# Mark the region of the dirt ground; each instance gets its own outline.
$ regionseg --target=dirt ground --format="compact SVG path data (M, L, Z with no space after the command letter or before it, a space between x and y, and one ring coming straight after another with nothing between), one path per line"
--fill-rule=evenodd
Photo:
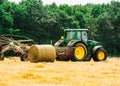
M120 86L120 58L108 58L107 61L99 62L95 62L92 60L89 62L74 62L68 61L69 62L58 61L53 62L55 63L51 63L43 62L39 63L21 62L19 58L20 57L13 57L8 59L6 58L5 60L0 62L0 86Z

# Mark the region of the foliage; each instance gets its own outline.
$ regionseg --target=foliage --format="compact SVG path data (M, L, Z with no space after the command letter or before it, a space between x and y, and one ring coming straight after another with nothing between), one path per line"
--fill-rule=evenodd
M70 6L66 4L63 4L59 6L56 5L56 3L53 3L49 5L43 5L43 4L41 0L23 0L18 4L13 3L6 0L0 0L0 34L14 34L25 35L35 40L36 42L41 43L50 43L51 40L53 40L53 43L58 40L63 33L64 29L69 28L88 28L90 31L89 39L93 39L101 42L107 50L110 56L111 55L116 54L117 56L120 50L120 44L119 46L120 40L120 2L118 1L111 1L111 3L107 4L94 4L78 5Z

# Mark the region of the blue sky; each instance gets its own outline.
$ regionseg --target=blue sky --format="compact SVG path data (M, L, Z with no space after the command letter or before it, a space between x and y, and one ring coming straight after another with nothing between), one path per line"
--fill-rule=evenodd
M88 3L92 3L96 4L100 3L100 4L104 3L108 3L112 1L112 0L42 0L43 2L43 4L50 4L54 2L58 5L63 4L67 4L71 5L80 4L84 5ZM18 3L18 2L22 0L8 0L10 1ZM120 1L120 0L113 0L115 1Z

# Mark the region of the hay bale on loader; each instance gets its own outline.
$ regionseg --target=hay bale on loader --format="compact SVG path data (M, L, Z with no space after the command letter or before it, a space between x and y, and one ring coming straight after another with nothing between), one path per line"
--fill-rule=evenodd
M28 51L28 57L31 63L32 62L36 62L34 63L39 62L54 62L56 57L56 53L55 48L51 45L33 45L33 47L32 45Z

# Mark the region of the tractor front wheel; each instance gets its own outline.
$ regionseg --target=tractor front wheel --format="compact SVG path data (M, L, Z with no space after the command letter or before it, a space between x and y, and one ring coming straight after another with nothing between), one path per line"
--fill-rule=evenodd
M107 59L107 55L106 51L102 48L101 48L97 50L96 50L95 54L93 58L94 61L103 61Z
M74 61L84 61L86 59L87 55L87 49L85 45L81 43L76 45L74 50L73 51L73 56L71 60Z

